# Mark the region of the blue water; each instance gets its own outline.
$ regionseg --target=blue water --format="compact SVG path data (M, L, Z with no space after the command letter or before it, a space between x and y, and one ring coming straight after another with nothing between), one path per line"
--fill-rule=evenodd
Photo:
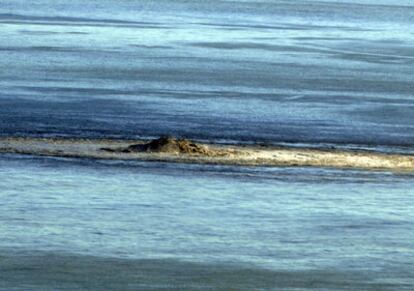
M262 286L264 280L275 279L263 287L311 287L315 280L323 287L340 288L344 284L350 288L410 288L414 283L414 244L412 234L414 230L414 176L410 174L303 168L248 168L179 164L135 162L124 162L25 157L8 155L0 158L0 222L2 257L16 255L0 263L3 280L19 286L40 286L32 281L45 272L52 273L41 282L51 284L59 272L51 272L63 263L68 280L75 273L74 281L99 286L101 279L79 276L79 269L85 268L81 258L86 256L94 271L85 270L86 274L96 272L98 278L106 277L98 272L104 267L97 258L111 258L124 263L149 265L143 270L158 270L151 264L141 260L156 259L166 268L175 268L177 262L202 263L201 271L219 281L209 287L221 287L227 275L220 272L209 275L207 270L228 265L234 266L238 284L246 280L253 284L239 286L244 288ZM193 266L185 266L184 285L201 283ZM137 283L147 280L153 288L160 282L151 273ZM176 273L163 278L170 283L181 277ZM119 273L128 274L132 269L124 265ZM244 275L238 268L250 268L251 275ZM128 278L121 286L136 282L137 278ZM43 257L33 268L21 263L27 261L29 265ZM61 287L63 282L59 281L48 287ZM255 272L269 271L258 277ZM274 272L284 272L280 279ZM22 278L18 273L29 270Z
M120 1L2 0L0 4L0 136L52 136L108 138L150 138L165 134L215 142L285 144L314 146L347 146L394 151L413 152L414 138L414 5L412 1L326 0L199 1L163 0ZM257 288L412 289L414 273L413 212L414 178L412 174L311 168L257 168L61 159L0 155L0 288L49 289L70 288L113 289L161 287Z
M32 1L3 1L0 10L0 62L1 116L0 133L4 135L42 135L138 137L151 137L166 133L200 139L266 142L346 143L384 145L414 145L413 113L414 35L414 5L408 1L397 6L395 1L385 1L388 5L367 1L353 1L235 1L119 1Z

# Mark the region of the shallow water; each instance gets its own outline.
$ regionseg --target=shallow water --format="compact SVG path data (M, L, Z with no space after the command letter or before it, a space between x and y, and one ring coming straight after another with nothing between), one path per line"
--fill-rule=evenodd
M257 272L266 279L266 286L311 286L313 273L323 279L318 286L337 288L347 286L356 287L394 286L405 287L414 285L413 200L414 179L412 175L377 172L299 168L259 168L111 161L77 160L4 155L0 161L0 174L1 202L0 211L1 253L10 259L1 265L3 276L17 269L16 277L35 286L61 276L51 271L38 280L36 274L42 267L13 267L18 261L27 260L32 256L40 262L49 256L56 261L50 268L59 268L66 260L70 263L67 280L77 276L77 267L84 268L81 262L85 259L90 265L99 258L112 258L121 265L125 262L140 266L145 274L145 259L157 260L157 268L181 263L191 270L191 262L199 264L205 270L230 264L235 276L242 276L245 267L253 272L245 289L257 284ZM177 278L167 273L163 280L173 283L176 278L178 286L203 282L190 272L186 278ZM91 282L80 276L82 284L98 288L103 269L97 266ZM114 278L113 284L143 283L141 279L133 278L125 268L126 281ZM9 286L24 284L9 276ZM216 284L220 276L208 273L208 277ZM148 284L157 284L147 277ZM338 278L332 282L325 277ZM279 272L285 275L275 276Z
M169 134L201 140L231 143L255 143L364 148L392 152L413 152L414 138L414 83L414 7L412 1L370 0L181 1L47 0L3 0L0 6L0 136L48 136L146 138ZM412 174L309 168L257 168L114 161L77 160L0 155L0 288L45 289L82 288L101 289L105 286L114 289L162 287L169 288L256 288L409 289L414 287L413 202L414 180Z

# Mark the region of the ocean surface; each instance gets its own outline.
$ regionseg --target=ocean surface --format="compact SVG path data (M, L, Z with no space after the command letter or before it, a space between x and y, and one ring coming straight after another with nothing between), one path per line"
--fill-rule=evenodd
M117 0L0 0L0 136L108 138L151 138L166 134L209 142L244 144L277 144L297 146L355 148L414 153L414 2L410 0L296 0L209 0ZM261 168L34 157L2 154L0 160L0 289L48 290L65 289L229 289L304 289L413 290L414 284L414 174L315 168Z

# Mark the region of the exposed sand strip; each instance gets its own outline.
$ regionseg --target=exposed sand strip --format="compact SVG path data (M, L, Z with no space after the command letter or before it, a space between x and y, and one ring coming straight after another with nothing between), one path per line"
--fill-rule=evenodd
M195 143L187 140L165 139L159 139L151 142L139 140L132 141L120 140L74 139L54 138L0 138L0 153L8 153L79 158L112 159L196 163L204 163L230 165L268 166L302 166L325 167L370 169L378 169L400 171L414 171L414 155L398 154L390 154L362 151L329 150L298 148L219 145Z

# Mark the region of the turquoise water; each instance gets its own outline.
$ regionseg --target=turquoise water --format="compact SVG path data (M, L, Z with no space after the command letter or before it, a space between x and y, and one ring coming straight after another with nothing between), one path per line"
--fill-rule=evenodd
M326 276L337 276L337 283L344 282L350 286L361 287L362 282L368 286L412 286L414 275L414 245L413 241L414 205L414 180L412 175L343 170L300 168L250 168L134 162L123 162L6 156L0 159L0 186L1 190L0 223L1 240L0 247L4 255L12 252L19 261L40 252L40 257L49 255L59 262L59 256L71 253L75 270L76 262L93 258L124 260L141 264L143 259L161 260L163 266L179 262L196 263L207 269L231 264L233 273L242 272L238 268L251 268L253 281L257 280L255 272L270 272L262 276L270 280L278 272L286 272L286 279L294 272L302 272L304 285L311 284L310 273L314 272ZM198 283L188 269L186 283ZM283 281L270 281L268 286L276 286ZM367 274L356 280L354 274ZM33 278L29 273L24 279Z

